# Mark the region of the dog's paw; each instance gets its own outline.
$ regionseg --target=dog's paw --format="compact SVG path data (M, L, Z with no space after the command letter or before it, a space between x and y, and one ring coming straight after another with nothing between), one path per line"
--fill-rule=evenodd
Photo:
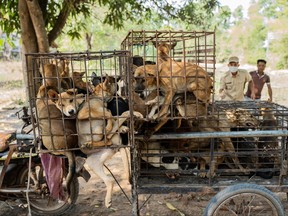
M130 111L128 110L124 112L123 112L120 117L124 117L128 118L130 115Z
M140 112L134 111L133 114L135 118L143 119L144 117Z
M152 100L145 102L146 107L147 106L156 104L157 102L154 101L156 100Z
M122 126L119 128L119 132L122 133L128 133L129 132L129 128L126 126Z
M92 143L90 142L85 142L87 143L82 143L80 147L80 149L92 149Z
M180 176L180 174L179 173L167 172L165 174L169 179L174 180L179 178Z
M208 171L206 175L207 178L214 178L216 175L216 173L214 172Z
M200 172L198 175L199 177L204 178L206 177L206 173L204 172Z

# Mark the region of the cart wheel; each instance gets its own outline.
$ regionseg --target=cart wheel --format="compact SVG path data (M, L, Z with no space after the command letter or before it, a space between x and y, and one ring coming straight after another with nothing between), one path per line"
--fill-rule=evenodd
M226 216L245 215L249 216L256 215L264 215L283 216L285 215L284 208L281 202L278 197L274 195L271 191L262 186L252 184L242 183L244 184L239 184L228 187L216 194L210 201L204 211L204 216Z

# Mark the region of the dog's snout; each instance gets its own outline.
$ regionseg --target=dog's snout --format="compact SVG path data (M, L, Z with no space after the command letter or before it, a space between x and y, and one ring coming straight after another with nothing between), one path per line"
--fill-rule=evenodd
M72 109L67 112L71 115L74 115L75 114L75 110Z

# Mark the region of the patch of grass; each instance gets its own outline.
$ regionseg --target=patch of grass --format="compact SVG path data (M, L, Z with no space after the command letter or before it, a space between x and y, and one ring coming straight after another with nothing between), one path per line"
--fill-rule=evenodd
M19 88L23 88L24 83L23 80L11 80L13 81L8 81L0 82L0 88L7 89Z

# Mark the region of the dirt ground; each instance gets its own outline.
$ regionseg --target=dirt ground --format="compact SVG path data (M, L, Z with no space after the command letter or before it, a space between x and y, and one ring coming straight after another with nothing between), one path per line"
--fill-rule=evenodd
M112 202L112 207L108 209L104 207L104 199L106 191L104 183L86 166L85 167L90 171L91 179L87 183L81 178L79 178L80 186L80 193L76 204L73 209L65 214L68 216L88 216L92 215L111 216L127 216L131 215L131 205L122 192L119 187L115 184ZM13 130L20 124L14 113L25 104L25 88L23 84L23 76L21 72L21 63L17 62L10 62L6 63L0 62L0 87L1 93L0 102L0 132ZM207 203L213 197L210 195L197 193L179 194L172 193L163 195L153 195L143 207L139 213L143 216L176 216L181 215L194 216L201 215ZM125 192L131 201L131 187L127 180L123 180L123 169L120 154L118 153L106 164L116 177ZM27 208L18 200L15 201L9 200L5 202L0 201L0 215L19 216L27 215ZM286 209L288 209L288 205L285 194L281 193L280 196ZM149 195L139 195L140 207L144 201L148 199ZM172 210L169 204L171 204L178 210ZM288 211L286 212L288 216Z

